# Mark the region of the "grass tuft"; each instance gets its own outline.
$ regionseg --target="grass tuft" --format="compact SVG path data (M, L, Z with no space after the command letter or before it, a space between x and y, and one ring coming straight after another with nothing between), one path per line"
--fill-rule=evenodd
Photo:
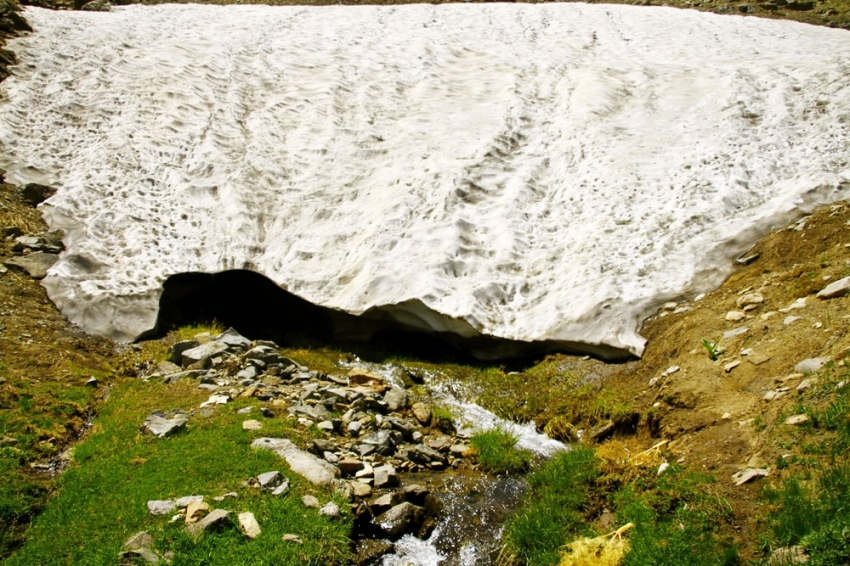
M476 450L479 462L485 470L495 473L522 473L528 470L533 456L529 451L516 449L517 437L501 429L495 429L475 434L470 441L471 446Z

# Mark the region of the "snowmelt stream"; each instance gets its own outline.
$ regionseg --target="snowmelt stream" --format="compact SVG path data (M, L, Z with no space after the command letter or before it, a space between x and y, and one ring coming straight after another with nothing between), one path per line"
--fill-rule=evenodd
M527 342L542 341L610 358L642 353L644 340L636 331L644 317L665 301L711 289L729 274L733 259L767 231L818 205L848 197L850 185L850 33L795 23L659 8L555 3L542 5L511 4L293 7L172 5L119 7L108 13L25 10L36 33L9 42L21 62L0 88L0 163L12 183L42 182L60 189L42 208L50 227L62 229L67 250L43 282L51 298L68 317L88 331L127 341L154 327L163 283L172 274L250 268L310 302L356 314L381 312L411 327L472 337L485 335Z

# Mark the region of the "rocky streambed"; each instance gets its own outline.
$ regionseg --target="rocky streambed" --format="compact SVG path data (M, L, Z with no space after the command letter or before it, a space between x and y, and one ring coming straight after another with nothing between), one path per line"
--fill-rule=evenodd
M398 365L380 373L355 364L338 375L310 369L282 355L274 341L252 341L231 329L218 335L198 334L194 339L173 344L170 361L140 363L137 369L142 379L170 383L192 380L210 396L193 412L155 410L142 425L142 431L161 438L181 430L194 416L207 417L220 405L247 398L259 401L238 411L245 415L243 430L262 431L266 419L289 418L318 434L303 450L286 438L261 437L254 440L250 446L277 453L291 470L316 485L327 485L346 500L354 517L352 538L356 547L356 564L381 563L386 565L491 564L499 550L499 525L508 511L518 503L525 487L522 479L515 476L493 476L482 472L468 440L477 426L465 416L463 426L456 426L443 392L439 407L434 406L423 376ZM191 510L177 500L151 500L148 504L151 514L176 513L174 521L183 517L192 536L229 519L211 505ZM245 478L243 485L267 491L270 497L289 496L289 486L278 470L270 470L254 478ZM263 527L252 518L239 517L239 523L248 538ZM499 419L491 414L482 420L481 428L493 427ZM320 507L317 499L307 495L302 499L306 507ZM337 515L341 512L327 504L319 513ZM151 548L129 549L125 552L146 554Z

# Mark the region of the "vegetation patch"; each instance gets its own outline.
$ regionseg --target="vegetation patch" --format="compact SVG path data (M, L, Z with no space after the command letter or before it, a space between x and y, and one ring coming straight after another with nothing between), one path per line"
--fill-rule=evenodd
M493 473L521 473L527 471L532 461L532 455L529 451L516 449L517 437L501 429L493 429L493 430L477 433L470 441L471 446L476 450L479 462L482 468Z
M74 464L58 479L59 494L34 522L25 545L6 562L11 565L50 564L114 564L124 541L136 532L147 530L155 540L154 550L161 555L172 551L174 565L195 564L337 564L346 562L351 519L346 515L334 521L304 507L299 496L310 492L327 501L336 497L326 490L318 490L290 472L285 462L271 452L251 450L250 443L257 436L281 436L304 441L304 433L297 430L290 419L279 417L264 420L262 431L250 432L242 429L243 416L236 411L247 403L239 401L202 412L195 409L208 395L195 387L178 383L169 386L129 379L114 389L105 403L92 434L74 450ZM204 495L208 504L237 513L250 511L257 517L263 532L256 540L250 540L234 525L194 541L186 532L183 517L171 522L171 515L159 516L149 514L146 501L178 498L190 495ZM186 430L168 438L156 438L140 433L139 426L153 410L182 408L191 414ZM292 481L291 492L278 498L242 484L244 480L277 469ZM300 536L303 545L281 540L286 533ZM213 497L233 492L238 495L216 503ZM345 509L343 499L336 502Z

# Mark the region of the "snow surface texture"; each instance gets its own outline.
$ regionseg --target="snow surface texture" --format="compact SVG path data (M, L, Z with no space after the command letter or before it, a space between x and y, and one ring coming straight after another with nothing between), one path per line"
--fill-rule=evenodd
M660 303L710 289L728 275L734 258L770 229L822 203L847 198L850 189L850 33L793 23L656 8L576 4L391 6L387 7L127 6L109 13L25 11L36 32L10 43L21 63L1 88L0 161L10 183L41 182L60 189L42 208L50 227L64 229L67 250L43 282L52 299L69 318L90 332L130 341L155 325L162 283L173 273L250 269L265 275L289 291L319 305L359 314L377 308L412 326L473 337L480 334L522 341L549 341L608 357L643 352L638 326Z

